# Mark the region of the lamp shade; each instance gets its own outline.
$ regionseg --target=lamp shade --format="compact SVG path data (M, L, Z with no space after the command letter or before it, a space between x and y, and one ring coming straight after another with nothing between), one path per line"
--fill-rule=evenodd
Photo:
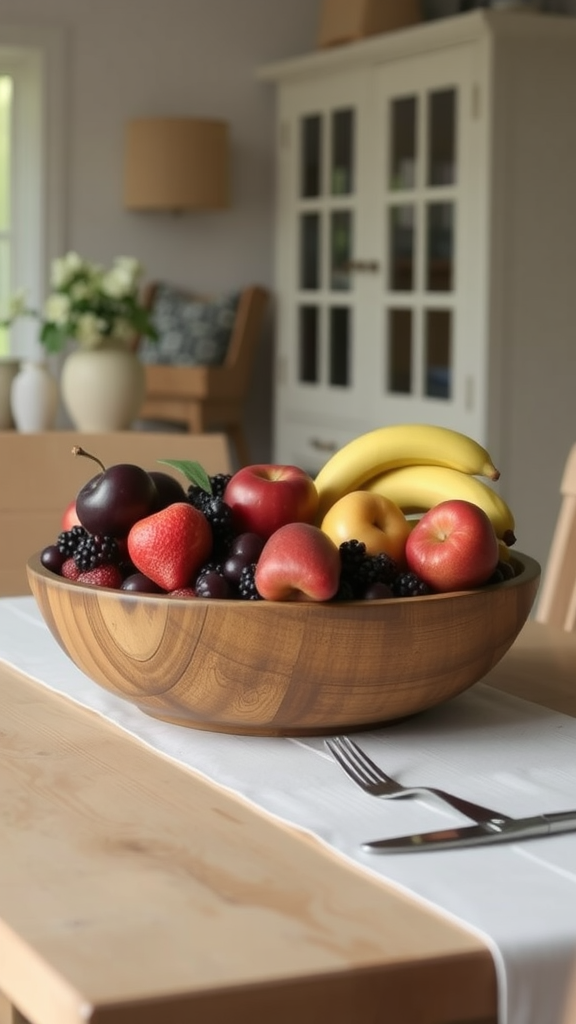
M183 118L136 119L127 124L124 175L124 204L128 209L153 210L219 209L229 206L229 159L228 126L223 121Z

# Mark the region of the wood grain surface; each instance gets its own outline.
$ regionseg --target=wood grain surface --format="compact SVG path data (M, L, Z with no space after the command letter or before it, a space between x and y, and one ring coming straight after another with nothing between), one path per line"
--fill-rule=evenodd
M312 839L279 824L224 791L149 750L99 718L0 664L0 878L0 989L34 1024L188 1024L191 1020L216 1024L238 1020L312 1023L329 1019L335 1024L386 1019L389 1024L447 1024L496 1019L496 982L491 954L476 937L354 867L345 865Z
M162 595L140 595L75 584L44 570L37 556L28 565L30 586L49 629L69 656L92 680L156 717L199 728L253 734L317 734L377 724L424 710L460 693L486 675L509 648L528 617L536 594L540 572L538 563L524 555L516 555L520 575L507 582L467 592L371 602L254 602L172 599Z

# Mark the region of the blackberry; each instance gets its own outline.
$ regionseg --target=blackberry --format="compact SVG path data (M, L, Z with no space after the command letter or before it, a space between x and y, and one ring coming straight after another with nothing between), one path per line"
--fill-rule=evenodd
M213 541L213 552L216 557L221 557L225 556L235 535L231 508L221 497L211 497L202 510L208 521L212 531Z
M196 508L200 511L204 511L204 508L207 503L213 496L212 494L208 492L198 485L192 484L187 489L187 500Z
M78 544L72 556L76 566L83 572L92 570L104 565L119 565L120 559L120 551L117 541L113 537L97 534L93 535L87 534Z
M393 596L402 598L406 597L425 596L432 593L431 588L413 572L405 572L398 575L395 579L392 586Z
M256 588L255 579L256 563L251 563L242 569L239 580L238 589L239 598L243 600L263 600Z
M373 578L371 582L391 586L398 573L398 567L396 561L386 553L382 552L372 557Z
M356 600L356 593L354 588L348 580L341 577L340 580L338 589L332 600L335 601L351 601Z
M339 549L342 569L341 572L346 578L353 576L357 568L364 560L366 556L366 546L363 542L353 539L340 544Z
M233 474L220 473L209 477L212 489L212 493L214 496L223 498L226 487Z
M373 556L367 553L365 544L357 540L350 540L341 544L339 548L341 561L341 584L347 584L352 591L353 597L361 598L368 587L374 584L380 583L390 586L397 575L398 570L396 562L388 555L383 552Z
M88 536L88 532L80 525L76 525L67 530L61 532L58 536L56 544L59 551L67 557L72 557L77 548L79 543Z

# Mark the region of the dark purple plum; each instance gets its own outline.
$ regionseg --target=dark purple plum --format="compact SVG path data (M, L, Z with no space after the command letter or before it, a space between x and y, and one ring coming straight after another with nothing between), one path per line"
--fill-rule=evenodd
M62 565L68 556L60 551L57 545L49 545L42 550L40 558L42 565L49 570L59 575L61 572Z
M142 468L133 464L115 464L105 469L100 460L76 446L73 453L86 456L99 464L102 471L86 483L79 492L76 499L76 511L81 524L90 534L101 534L118 538L125 537L136 522L152 513L158 496L156 485L150 474Z
M120 589L127 591L141 593L164 593L161 587L142 573L138 572L134 572L123 580L122 584Z
M176 502L181 502L187 500L186 492L184 488L176 478L165 472L157 470L153 470L148 473L155 483L158 494L158 499L154 511L159 511Z
M250 564L256 563L264 545L264 539L255 533L247 532L238 535L231 543L228 556L222 567L223 573L227 580L238 586L243 569Z
M236 596L229 582L216 570L210 570L201 573L197 580L195 587L196 596L200 598L225 599L230 599Z

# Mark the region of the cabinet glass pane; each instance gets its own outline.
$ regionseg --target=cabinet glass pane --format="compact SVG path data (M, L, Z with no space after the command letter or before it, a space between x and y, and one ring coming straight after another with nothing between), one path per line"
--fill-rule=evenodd
M300 194L304 198L320 196L321 191L321 171L322 135L322 118L318 115L313 115L302 118L301 123L301 143L300 147L301 161L301 175Z
M320 219L319 214L308 213L301 216L300 223L300 288L305 289L317 289L319 285L320 227Z
M329 384L339 386L346 386L350 384L349 372L350 338L350 310L346 307L333 307L330 311L329 377Z
M333 195L351 194L354 190L354 115L352 110L341 110L333 112L332 119L332 155L331 178L331 191Z
M387 377L385 388L388 392L408 394L412 391L412 311L407 309L389 309L388 314L388 354Z
M454 272L454 207L452 203L434 203L427 206L427 253L426 288L430 291L452 291L454 284L453 278Z
M389 288L394 291L412 291L414 284L415 211L413 206L407 205L391 207L389 212L390 222L390 265Z
M456 154L456 110L457 96L454 88L430 93L428 97L428 157L427 180L429 186L451 185L457 181Z
M351 211L336 211L331 214L330 250L331 254L331 277L330 286L332 290L349 290L351 286L351 276L349 268L353 246L352 234L353 230L353 217Z
M10 134L12 95L12 79L7 76L0 76L0 230L7 230L10 225Z
M417 101L415 97L404 97L392 101L390 122L391 126L391 144L390 188L399 189L413 188L415 184L416 150L416 127Z
M452 342L452 316L450 311L444 310L427 310L425 320L425 392L428 397L447 399L451 398Z
M298 378L299 382L318 383L319 344L318 333L318 309L314 306L301 306L299 313L299 347Z

